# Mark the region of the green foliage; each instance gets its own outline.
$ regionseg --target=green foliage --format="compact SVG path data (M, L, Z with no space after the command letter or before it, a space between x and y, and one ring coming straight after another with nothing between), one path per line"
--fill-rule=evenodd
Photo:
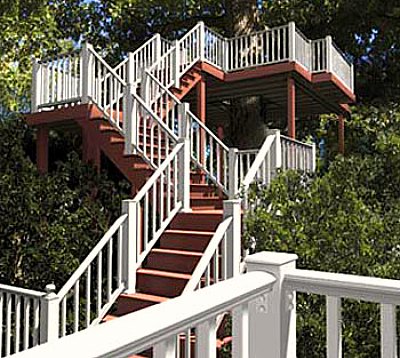
M70 153L66 162L57 164L55 170L47 175L41 177L25 151L32 139L32 134L21 119L0 122L0 197L0 252L0 282L36 289L43 289L46 284L53 282L60 288L119 215L121 202L127 188L122 185L117 185L102 175L97 174L94 168L83 164L75 152Z

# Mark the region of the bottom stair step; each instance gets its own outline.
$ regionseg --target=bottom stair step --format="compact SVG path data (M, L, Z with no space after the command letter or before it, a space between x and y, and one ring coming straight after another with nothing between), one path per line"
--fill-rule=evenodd
M136 293L132 294L121 294L118 298L117 303L117 307L115 311L113 311L112 315L117 317L140 310L153 305L164 302L169 299L167 297L151 295L142 293Z

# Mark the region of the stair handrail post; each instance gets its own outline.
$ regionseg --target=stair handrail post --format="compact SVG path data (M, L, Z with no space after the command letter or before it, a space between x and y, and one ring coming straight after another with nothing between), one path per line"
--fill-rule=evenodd
M38 112L38 106L41 104L40 101L42 97L42 87L41 89L42 81L42 66L38 60L34 58L32 62L32 78L31 99L31 112L33 113Z
M248 272L257 271L262 271L273 275L277 279L271 293L262 296L257 300L250 302L249 307L249 328L251 333L249 345L250 349L250 357L256 357L263 356L267 350L269 358L296 358L296 295L295 291L286 289L284 284L285 276L296 270L296 265L297 255L284 253L270 252L260 252L253 255L247 256L245 260L245 264ZM235 321L232 326L235 327Z
M158 33L156 33L155 36L154 53L154 58L155 56L154 63L157 62L158 62L162 55L162 44L161 35Z
M127 77L126 75L127 80L127 84L132 84L136 82L136 76L137 74L135 72L135 64L134 53L130 52L128 53L127 72Z
M313 142L312 147L312 154L311 161L312 159L311 167L311 171L314 172L316 171L316 164L317 160L316 155L316 144L317 143Z
M149 87L149 77L147 74L146 70L144 68L142 69L141 70L141 76L140 95L141 97L146 104L150 105Z
M227 231L226 243L227 245L227 278L235 277L240 274L241 252L241 207L242 199L223 200L223 214L224 220L232 216L232 221Z
M229 199L234 199L239 189L239 182L238 153L238 149L236 148L229 148L228 161L228 185Z
M174 87L179 88L180 86L180 66L181 62L180 49L180 43L177 39L174 43L175 51L174 49L173 63L171 64L173 67L173 83Z
M201 22L198 22L199 30L199 47L200 61L204 61L205 59L205 24L203 21L199 21Z
M90 51L94 49L88 42L84 42L81 52L81 67L82 65L81 72L82 95L81 101L85 104L89 103L90 98L91 94L90 91L92 87L93 65L93 57ZM100 81L100 77L98 80Z
M40 344L45 343L59 339L59 298L55 292L56 288L54 284L47 284L46 287L46 295L42 296L40 307Z
M182 210L186 212L191 212L190 201L190 176L191 150L189 132L190 128L189 117L188 113L190 109L189 103L184 102L179 104L178 105L178 128L179 142L184 144L183 148L180 152L178 162L179 177L178 200L182 201Z
M296 27L295 22L291 21L293 22L289 22L288 27L288 37L289 45L288 43L289 53L289 61L294 62L296 59Z
M326 50L325 54L326 58L326 71L330 73L332 73L333 68L332 57L332 36L329 35L325 37Z
M224 69L223 67L224 72L228 72L229 70L230 49L230 39L226 38L225 38L223 42L224 52Z
M136 154L137 150L138 132L137 130L138 126L138 119L137 102L132 95L136 92L136 86L132 84L128 83L124 90L124 103L123 122L125 130L125 146L124 150L125 154Z
M272 149L273 161L273 166L272 170L276 176L276 173L277 169L282 167L282 148L281 143L280 130L276 129L270 129L267 131L267 135L271 135L275 136L275 137Z
M127 293L135 293L136 289L136 273L138 258L138 250L140 237L139 235L141 226L140 215L140 208L139 203L134 200L122 200L122 213L128 215L123 225L122 231L123 233L123 258L122 262L123 270L123 281L125 285L125 289Z

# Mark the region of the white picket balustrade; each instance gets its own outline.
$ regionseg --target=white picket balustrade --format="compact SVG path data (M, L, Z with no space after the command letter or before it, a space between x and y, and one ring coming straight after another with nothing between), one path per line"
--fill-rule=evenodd
M308 171L310 172L315 171L316 161L316 152L315 144L310 144L306 143L281 135L281 146L282 150L281 155L281 166L282 170L286 170L290 169L297 170Z
M240 150L237 152L238 158L238 163L239 167L238 170L239 182L243 181L245 177L253 163L256 157L259 152L259 149L249 149L245 150Z
M123 229L128 216L124 214L119 218L115 222L108 231L93 249L75 272L57 294L57 300L59 319L59 325L55 326L56 331L56 335L62 337L100 323L104 316L125 288L125 274L123 270L123 249L125 244L123 242Z
M201 57L204 50L202 46L202 39L201 39L204 35L204 23L200 22L192 29L180 39L176 41L175 45L177 49L176 58L176 63L175 65L178 71L175 75L175 86L179 88L179 83L178 81L183 74L187 72Z
M191 156L195 165L205 171L211 181L213 182L226 193L228 193L229 187L229 148L203 123L191 112L187 111L187 116L191 149Z
M214 31L206 27L205 26L204 41L204 59L212 64L216 67L223 70L227 69L228 51L228 40Z
M65 338L56 342L41 346L21 354L20 357L52 357L61 352L70 356L95 357L127 357L151 348L155 357L169 358L179 356L181 344L179 344L183 337L196 335L192 342L196 357L216 358L216 323L217 317L226 312L234 312L233 345L233 358L247 358L242 353L248 345L250 340L248 323L250 318L248 314L248 305L259 297L268 296L275 282L275 278L270 274L263 272L252 272L188 294L128 315L107 323ZM193 357L186 348L187 358ZM131 329L136 326L140 321L140 329Z
M296 27L295 36L295 60L302 65L309 71L311 72L312 68L312 60L311 41L307 39L307 37L297 28Z
M332 42L331 57L332 55L332 72L339 77L339 79L343 81L352 92L354 90L353 85L353 76L354 78L353 69L353 64L349 63L342 51L338 48L336 44Z
M313 40L311 44L312 50L312 72L319 72L326 71L327 69L327 51L326 40L324 39L319 39L317 40Z
M32 111L37 111L45 107L56 107L62 105L80 102L81 98L82 75L81 65L82 67L80 52L73 52L68 54L56 56L34 62L33 67L32 96Z
M11 286L0 284L0 357L6 357L10 355L38 345L40 341L41 307L42 301L46 293L20 288L15 286Z

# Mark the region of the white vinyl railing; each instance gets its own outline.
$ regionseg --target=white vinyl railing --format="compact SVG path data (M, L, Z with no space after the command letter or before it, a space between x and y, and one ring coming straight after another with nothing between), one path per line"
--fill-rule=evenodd
M125 288L125 279L123 270L124 254L124 229L127 215L122 215L111 227L65 284L60 290L57 295L57 299L59 318L59 326L55 327L57 336L63 336L77 332L90 326L100 323L104 316ZM55 319L53 316L52 322L54 325Z
M12 354L22 351L40 344L40 334L43 327L42 321L45 317L44 313L44 302L46 293L0 284L0 357L7 357Z
M205 27L204 34L204 59L220 69L225 70L227 67L228 55L227 57L227 48L228 44L227 39L217 33L209 28Z
M248 149L246 150L240 150L237 152L238 158L238 173L239 183L243 182L244 179L251 167L260 150L261 149Z
M311 172L315 171L316 163L316 151L315 144L311 144L305 143L282 135L280 136L281 146L281 166L282 170L286 170L290 169L307 171Z
M124 212L127 213L130 221L129 241L131 244L128 250L130 257L128 261L133 265L131 268L132 274L135 274L136 269L140 266L165 229L180 210L188 207L190 184L189 172L183 168L188 164L188 143L184 141L177 144L172 151L148 180L132 200L124 200ZM129 285L131 291L135 289L135 285L131 283Z
M295 35L294 40L295 38L295 60L302 65L309 71L311 72L312 66L312 60L311 41L307 39L303 33L298 29L296 27Z
M247 356L246 351L250 341L248 324L249 318L251 302L268 296L275 282L274 276L263 272L252 272L188 294L125 316L85 332L81 332L56 343L43 346L21 354L21 358L26 357L54 357L59 351L70 356L93 357L125 357L140 353L151 348L155 357L170 358L183 355L187 358L196 357L216 357L217 346L216 333L216 321L218 317L226 312L233 312L233 348L232 357L237 358L243 358ZM140 322L140 329L133 328ZM195 335L196 340L188 340Z
M227 279L228 265L228 252L227 233L232 223L233 218L231 217L225 219L222 223L220 223L214 235L210 241L203 255L192 274L182 293L183 294L218 283Z

